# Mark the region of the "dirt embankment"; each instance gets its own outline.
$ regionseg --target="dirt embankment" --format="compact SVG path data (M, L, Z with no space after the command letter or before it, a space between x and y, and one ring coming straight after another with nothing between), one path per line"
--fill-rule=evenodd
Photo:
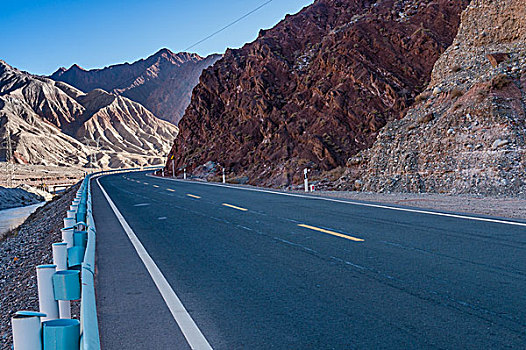
M2 350L11 349L12 339L10 319L14 312L21 310L38 310L38 299L35 266L52 262L52 255L51 244L61 241L60 229L63 225L63 219L75 194L78 185L71 188L62 195L49 202L34 213L17 229L13 230L8 236L0 241L0 341ZM73 307L72 313L76 319L79 313Z

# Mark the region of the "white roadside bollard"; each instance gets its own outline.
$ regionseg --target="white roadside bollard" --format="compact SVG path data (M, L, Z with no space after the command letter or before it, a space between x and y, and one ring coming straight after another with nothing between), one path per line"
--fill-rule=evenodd
M74 243L74 234L73 236L74 230L72 229L61 229L62 241L67 244L67 248L69 248L73 247Z
M36 350L42 349L42 334L41 317L47 316L43 313L28 311L19 311L11 318L13 337L13 350Z
M223 184L226 183L225 170L225 169L223 166L222 173L222 182Z
M64 218L64 227L61 231L62 237L62 241L67 243L67 247L70 248L73 246L74 242L73 237L73 233L74 229L73 227L76 223L76 219L74 218Z
M76 223L76 219L75 217L71 218L67 217L63 219L64 224L64 228L69 228L73 227Z
M56 265L56 271L62 271L67 270L67 242L62 242L60 243L56 243L52 244L53 256L53 264ZM71 319L71 302L68 300L58 300L59 316L62 319Z
M186 172L186 168L184 168L184 170L183 179L186 180L187 179Z
M47 316L42 317L42 321L57 319L59 319L58 304L54 297L53 283L52 278L53 275L56 271L56 265L40 265L36 267L37 271L37 281L39 304L39 311Z
M308 180L307 174L308 170L306 167L304 170L304 180L305 192L308 192L309 191Z
M163 178L165 175L164 169L162 169L162 173L161 171L162 175Z
M172 160L172 177L175 178L175 162L176 161Z
M53 259L53 264L56 265L56 271L68 270L67 269L67 243L65 242L61 242L59 243L53 243L52 245Z
M311 184L310 187L310 192L314 192L315 190L315 186Z

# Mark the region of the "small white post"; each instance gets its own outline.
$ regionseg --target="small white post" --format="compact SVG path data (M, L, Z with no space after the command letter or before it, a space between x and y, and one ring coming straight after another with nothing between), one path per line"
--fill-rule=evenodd
M42 321L57 319L59 319L58 304L54 297L54 294L52 278L53 275L56 271L56 265L41 265L37 267L37 282L39 302L39 306L40 312L46 314L46 316L42 318Z
M68 228L74 226L76 224L76 220L75 217L71 218L68 217L63 219L64 224L64 228Z
M175 178L175 160L172 160L172 177Z
M225 170L225 169L223 166L222 173L222 182L225 183L226 183Z
M67 248L69 248L73 247L74 243L74 240L73 229L61 229L62 238L63 239L61 240L67 244Z
M305 192L308 192L309 188L308 190L308 179L307 174L308 170L306 167L304 170L304 180Z
M164 176L164 169L163 168L161 173L163 178Z
M13 336L13 350L36 350L42 349L42 341L41 318L44 315L34 312L21 311L16 313L16 315L11 319Z
M186 172L186 168L184 168L184 172L183 179L186 180L187 179Z
M53 264L56 265L56 271L68 270L67 269L67 244L66 242L62 242L60 243L53 243L52 245L53 259Z

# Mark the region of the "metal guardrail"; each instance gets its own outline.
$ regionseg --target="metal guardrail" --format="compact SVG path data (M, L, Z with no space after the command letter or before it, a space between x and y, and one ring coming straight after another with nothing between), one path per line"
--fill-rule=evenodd
M40 312L26 311L19 311L12 317L13 343L14 350L100 350L100 341L96 307L95 288L94 284L96 231L92 210L91 179L100 176L118 173L158 169L163 167L147 167L98 172L87 175L82 182L71 205L64 222L64 228L61 229L63 242L53 244L53 265L41 265L37 267L37 275ZM80 311L80 322L71 318L70 300L78 299L79 289L81 302Z
M104 171L91 174L86 177L86 193L87 191L86 221L88 233L88 238L84 258L82 265L82 272L81 276L82 280L81 319L81 329L80 350L100 350L100 341L97 316L94 281L95 267L95 249L96 235L95 222L93 218L92 208L91 185L91 178L106 175L128 172L151 170L155 170L162 167L146 167L144 168L133 168L124 170Z

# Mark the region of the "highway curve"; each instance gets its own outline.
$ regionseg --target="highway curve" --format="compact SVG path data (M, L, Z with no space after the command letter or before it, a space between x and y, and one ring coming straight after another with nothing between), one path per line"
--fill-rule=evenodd
M95 180L92 184L94 213L97 229L97 298L102 347L106 349L188 349L200 335L214 349L492 349L526 348L526 224L458 215L443 215L409 209L396 209L344 201L211 184L155 178L141 172L100 177L101 189ZM104 191L122 216L121 222L110 206ZM176 295L184 309L170 302ZM164 286L156 278L168 282ZM190 328L190 318L196 328Z

